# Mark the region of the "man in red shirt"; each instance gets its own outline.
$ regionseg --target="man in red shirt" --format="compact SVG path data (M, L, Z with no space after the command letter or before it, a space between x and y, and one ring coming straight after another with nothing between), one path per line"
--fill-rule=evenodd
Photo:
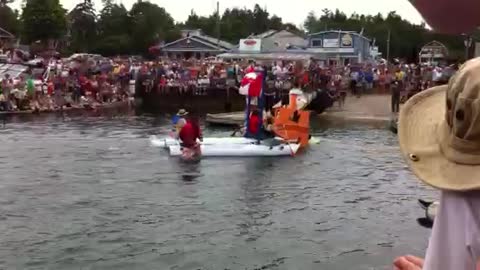
M183 153L182 157L185 159L190 160L200 156L201 154L201 150L200 146L197 142L197 139L202 141L203 137L198 123L198 118L192 117L187 120L185 124L181 129L179 133L179 137L181 141L181 145L183 148Z
M179 138L180 138L182 142L182 146L190 148L195 146L197 143L197 139L201 139L202 138L201 131L198 125L199 124L193 123L195 122L190 119L186 121L186 123L181 129L179 133Z

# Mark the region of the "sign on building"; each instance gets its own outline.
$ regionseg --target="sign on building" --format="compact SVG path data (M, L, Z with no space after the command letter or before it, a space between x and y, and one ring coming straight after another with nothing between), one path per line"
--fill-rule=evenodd
M246 52L260 52L261 50L261 39L241 39L239 45L239 51Z
M419 53L419 61L420 63L424 63L437 64L445 60L449 53L448 50L445 45L437 41L433 41L429 43L422 47Z
M323 42L323 47L326 48L336 48L340 47L339 44L339 39L337 38L333 39L324 39Z
M349 34L344 34L341 39L341 47L353 47L353 39L351 35Z
M323 47L325 48L312 48L308 50L309 52L318 53L353 53L355 52L354 48L327 48Z

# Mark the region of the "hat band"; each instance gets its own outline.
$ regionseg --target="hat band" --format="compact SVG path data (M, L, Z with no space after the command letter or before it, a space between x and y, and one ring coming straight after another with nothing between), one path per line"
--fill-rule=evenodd
M452 134L450 128L445 120L438 128L437 137L440 148L441 153L449 160L453 162L458 164L469 165L480 165L480 143L475 142L466 140L459 138Z

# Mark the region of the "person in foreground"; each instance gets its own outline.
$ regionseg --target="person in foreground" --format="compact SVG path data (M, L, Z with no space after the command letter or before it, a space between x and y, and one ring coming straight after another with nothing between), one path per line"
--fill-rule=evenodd
M200 158L201 154L201 149L200 144L196 141L198 140L202 141L203 139L201 131L199 124L198 118L191 116L182 126L179 132L178 136L181 141L182 151L182 158L186 160L194 160Z
M466 62L451 79L448 85L438 86L419 93L410 99L400 111L398 133L401 151L410 168L421 181L441 191L440 204L433 228L426 254L425 260L412 256L405 256L397 258L394 262L394 269L399 270L480 270L479 264L480 260L480 57Z

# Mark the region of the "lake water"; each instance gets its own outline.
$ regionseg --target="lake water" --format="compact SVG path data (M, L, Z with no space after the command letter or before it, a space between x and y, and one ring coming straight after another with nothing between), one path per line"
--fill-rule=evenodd
M149 135L166 133L170 127L167 117L125 116L115 117L65 118L53 117L8 123L0 132L0 269L200 269L205 270L244 269L355 269L391 269L391 262L395 256L407 254L423 255L430 231L417 225L416 219L424 214L415 201L421 197L436 197L435 193L415 180L400 156L396 137L383 127L317 124L313 133L323 141L295 158L275 158L205 159L199 164L183 164L162 150L150 146ZM205 134L227 137L232 131L206 129Z

